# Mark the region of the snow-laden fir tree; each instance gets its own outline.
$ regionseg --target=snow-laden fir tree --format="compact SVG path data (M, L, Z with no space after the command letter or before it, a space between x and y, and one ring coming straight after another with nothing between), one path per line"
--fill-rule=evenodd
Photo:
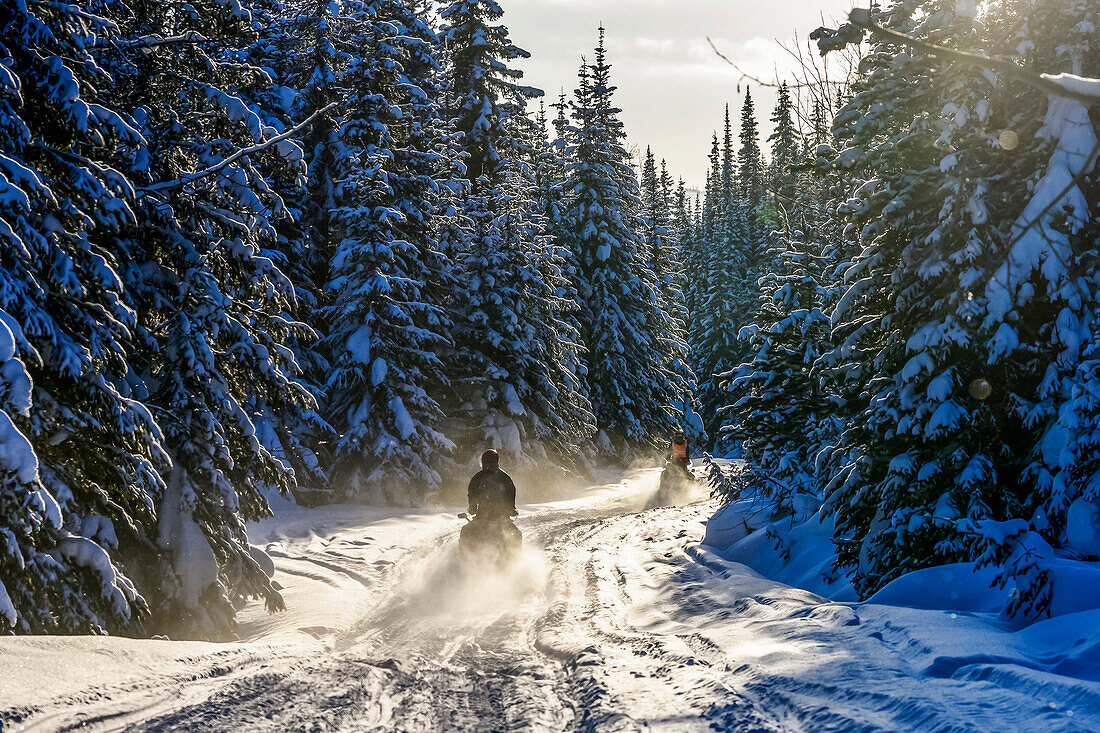
M723 411L725 437L736 443L749 468L745 478L760 488L762 495L772 497L780 512L793 509L794 500L799 494L819 499L823 493L817 455L834 440L839 429L841 404L828 379L821 372L817 360L832 347L829 314L840 290L834 282L835 212L821 205L823 186L807 186L787 214L784 228L773 239L776 250L770 257L779 267L761 278L762 305L753 322L740 332L749 352L745 361L733 374L728 388L734 402Z
M570 289L560 294L573 306L563 316L575 329L579 329L577 318L577 296L572 284L577 269L568 243L566 211L567 206L566 173L568 144L566 137L569 121L567 117L568 105L564 91L553 106L557 114L551 123L543 107L537 121L537 131L534 146L538 150L534 170L538 194L539 210L545 220L547 235L553 238L557 251L563 262L565 279L563 285Z
M624 134L614 101L602 30L593 65L583 64L574 102L567 170L570 241L578 265L577 288L580 300L581 338L588 352L587 388L599 429L595 448L604 454L622 456L626 451L661 441L682 420L671 406L676 397L675 380L648 318L651 308L653 274L644 251L643 223L638 214L642 209L636 176L623 142Z
M12 317L0 310L0 457L0 508L0 534L6 543L0 559L0 629L25 631L48 630L52 624L41 624L53 615L47 597L64 595L67 578L61 577L68 571L42 552L57 546L61 529L53 523L50 514L53 498L47 497L39 482L37 457L31 444L14 423L13 418L28 417L31 409L31 382L25 366L17 357L15 336L8 325Z
M713 133L705 189L701 197L697 197L693 217L693 236L690 240L692 247L684 254L689 281L689 300L691 307L688 329L688 339L692 354L692 364L699 377L699 389L703 391L712 376L703 369L704 354L703 338L707 321L705 316L710 285L713 245L716 234L717 215L721 204L721 150L717 133Z
M1020 508L1007 524L976 523L962 528L978 533L984 553L981 560L1003 567L1002 581L1017 587L1012 606L1024 610L1044 607L1050 591L1043 567L1050 558L1050 548L1036 537L1075 553L1080 544L1094 547L1100 500L1097 483L1096 423L1100 393L1095 366L1100 324L1097 304L1100 276L1096 271L1098 191L1095 172L1100 154L1100 124L1095 115L1095 97L1083 100L1050 95L1045 99L1035 88L1018 86L1011 90L1020 96L1005 103L1004 112L1031 109L1039 129L1022 147L1009 176L1033 181L1012 225L1007 249L985 288L988 307L983 325L996 334L986 363L1013 367L1016 416L1040 432L1016 490ZM1100 80L1100 49L1095 32L1100 16L1095 5L1077 0L1046 4L1014 2L986 11L974 24L993 35L989 42L996 55L1021 54L1028 68L1046 73L1067 73ZM961 5L956 11L964 17L971 9ZM1037 386L1029 375L1043 374ZM1024 389L1034 385L1035 393L1025 396Z
M345 179L352 169L351 150L340 139L340 119L345 107L343 77L350 62L361 51L350 45L356 37L355 31L344 27L359 7L359 3L346 3L329 0L294 0L287 7L289 29L296 41L292 57L286 64L285 86L293 92L293 120L300 122L314 114L318 115L300 137L308 170L306 187L300 196L299 224L306 245L302 260L297 266L305 268L316 290L321 291L329 278L329 264L339 237L330 218L338 205L335 196L336 182ZM328 365L323 362L316 365L319 371L327 372ZM333 103L337 107L324 112Z
M685 410L685 429L692 445L703 446L707 440L697 396L700 379L695 370L697 361L693 344L693 314L697 312L705 289L703 259L699 254L698 234L692 202L683 179L679 179L674 186L670 185L670 225L676 249L676 255L684 274L681 282L683 331L686 347L686 372L690 377L691 397L689 410Z
M680 178L675 188L672 201L672 217L671 226L674 232L679 258L684 267L685 279L683 286L685 305L689 318L685 323L685 330L690 347L690 314L697 311L698 294L700 290L700 280L702 269L699 265L702 259L697 256L697 247L693 205L689 197L685 182Z
M545 105L541 104L536 120L537 135L535 142L538 148L534 168L540 210L546 221L547 230L550 235L560 238L564 220L566 148L565 129L568 123L566 116L567 103L563 91L559 100L552 105L557 113L553 121L550 120Z
M677 315L675 308L677 281L681 276L676 260L669 261L668 256L674 245L669 226L669 210L661 186L656 159L651 148L647 148L643 158L639 183L640 189L642 221L642 253L647 262L647 271L653 274L652 323L649 329L659 338L676 338L681 327L676 321Z
M769 161L767 175L767 188L778 196L780 202L787 203L793 201L796 179L796 169L800 162L803 154L803 146L800 133L794 120L794 108L787 83L783 81L778 90L777 103L771 117L773 131L768 138L771 148L771 157Z
M773 244L773 235L779 224L776 198L766 190L766 165L760 150L754 104L747 89L745 102L742 108L736 164L736 189L743 211L735 215L743 216L745 224L741 260L744 268L736 297L744 314L740 321L742 325L748 324L765 303L760 286L761 279L779 267L778 254L783 250ZM731 204L731 212L736 208Z
M325 413L338 435L332 451L334 488L341 496L377 503L406 503L440 486L437 464L454 446L439 428L443 415L439 402L447 381L439 355L448 343L452 322L441 297L451 277L451 264L440 251L435 237L441 204L439 182L448 168L438 149L444 143L435 81L434 33L423 19L395 0L361 0L346 5L341 43L357 50L339 76L342 98L338 147L347 155L347 175L334 183L334 209L327 215L338 242L331 260L325 345L332 367L325 389Z
M676 191L676 185L668 168L667 160L662 158L658 180L659 194L665 214L666 224L666 236L667 246L672 248L674 257L678 260L680 259L680 232L675 223ZM680 281L683 281L682 265L681 261Z
M688 228L680 226L688 224L686 211L682 212L684 218L682 222L677 221L680 194L668 168L667 161L662 159L660 169L657 192L663 211L665 230L663 264L655 265L663 298L679 331L678 342L669 345L669 352L672 356L672 370L684 380L685 393L683 399L688 406L693 401L696 379L691 367L691 353L687 333L689 314L686 295L687 279L686 267L682 258L681 235L690 233ZM678 184L684 186L682 180Z
M449 111L455 115L457 128L464 133L463 145L468 155L466 162L468 181L477 182L482 175L495 176L498 167L507 156L500 149L501 144L507 145L509 140L503 128L507 118L524 111L527 99L542 95L539 91L521 84L523 72L512 65L517 60L529 58L530 54L512 43L506 27L499 23L505 13L496 0L452 0L441 4L439 15L442 22L441 39L448 53L452 98Z
M133 184L117 169L116 146L142 147L146 144L131 118L95 95L115 81L92 52L120 39L110 20L74 6L30 2L7 6L0 39L0 207L0 434L3 475L0 493L0 632L85 633L123 628L147 610L121 563L120 544L145 560L155 560L155 508L164 487L158 472L166 463L159 430L148 410L134 399L135 377L128 363L136 315L123 298L113 234L135 222Z
M741 112L741 123L739 135L740 148L737 153L737 182L740 198L744 199L750 209L755 211L762 201L765 193L765 165L759 143L758 125L755 115L755 107L750 90L746 89L746 93Z
M690 353L686 338L687 313L683 291L684 269L679 256L679 246L672 226L670 205L671 181L663 160L659 171L651 149L647 148L641 176L641 194L643 210L643 252L648 258L648 268L654 276L650 332L654 334L661 355L666 361L664 366L671 376L670 385L678 410L687 411L691 406L694 378L690 364Z
M995 456L1008 457L1007 446L991 445L993 455L981 446L992 425L983 425L987 407L966 393L966 383L983 371L980 338L980 304L974 301L974 286L982 277L980 258L994 247L992 229L953 205L958 199L940 192L944 179L933 142L953 125L940 114L945 104L944 66L919 54L895 73L879 72L877 84L859 94L837 115L836 136L848 153L836 162L852 180L858 196L840 210L850 215L863 248L847 272L851 284L833 315L840 345L824 362L843 378L852 417L842 437L831 471L830 504L836 506L838 535L853 542L841 545L841 561L854 567L857 588L868 592L909 569L964 557L955 521L962 514L982 519L988 517L988 500L997 490L991 470ZM920 343L936 333L936 351L960 364L937 364L924 342L910 353L909 340L923 330ZM883 109L874 126L861 133L855 124L874 106ZM902 7L889 10L899 29L913 30L916 26ZM935 32L938 42L959 43L951 36L965 32L952 16L952 28ZM962 258L944 247L972 247ZM886 70L897 48L879 58ZM867 167L854 170L857 155ZM984 144L972 152L984 157ZM950 229L939 219L941 208ZM985 96L979 85L972 94ZM973 109L979 98L964 104Z
M826 107L822 102L817 101L813 104L809 124L809 128L802 136L806 150L805 155L810 158L815 154L819 146L827 144L831 141L831 124Z
M733 404L724 409L724 438L735 442L753 470L753 476L764 492L781 491L786 505L794 493L814 493L814 459L819 441L809 439L835 406L825 402L816 376L810 378L810 370L822 351L828 320L823 313L831 303L823 297L829 290L821 258L827 244L822 229L829 221L818 206L821 186L798 180L798 169L804 151L793 117L793 105L786 81L779 86L777 104L772 114L773 132L769 138L772 154L765 177L766 198L745 214L747 223L742 298L757 284L759 300L745 299L747 323L740 333L746 360L730 377L728 387ZM748 93L742 115L739 168L743 176L754 177L759 152L755 143L756 123ZM740 187L744 205L750 205L753 185ZM806 395L807 399L791 400L783 395ZM778 230L766 232L771 221Z
M853 263L844 276L848 288L833 317L840 344L826 362L848 381L852 415L835 454L829 500L836 511L842 561L853 569L857 588L866 594L907 570L964 558L999 564L1002 581L1014 588L1013 609L1041 607L1049 594L1043 564L1051 555L1049 543L1064 544L1067 509L1076 499L1094 496L1085 466L1095 453L1087 417L1096 387L1090 361L1095 341L1096 274L1083 264L1095 255L1095 238L1088 237L1095 188L1080 180L1094 163L1096 125L1080 101L1050 96L1018 79L964 65L947 64L920 49L879 42L869 58L864 88L838 113L834 128L842 147L835 165L856 182L843 204L853 237ZM925 41L987 55L1014 57L1028 71L1099 75L1094 9L1077 2L1042 4L1011 2L985 8L980 18L973 3L919 2L894 4L872 14L876 23Z
M505 26L498 24L504 12L494 0L458 0L440 9L451 78L449 114L464 137L461 142L470 186L461 210L468 228L457 258L462 292L456 300L454 399L447 412L461 433L459 442L470 458L489 446L504 452L506 460L531 468L543 458L569 456L592 422L578 380L577 335L565 316L575 306L559 297L565 286L559 247L546 233L547 222L539 208L537 183L530 162L537 157L534 127L525 115L527 100L542 93L520 84L523 73L509 64L529 55L510 42Z
M561 310L560 316L574 342L560 345L568 351L561 356L574 375L578 404L570 408L578 411L575 422L582 447L589 442L596 429L595 421L585 389L587 370L584 348L580 341L579 296L576 288L578 268L576 257L570 245L567 214L568 202L566 188L567 152L568 144L565 138L568 126L566 94L563 90L554 106L556 112L552 135L545 115L540 115L539 130L534 145L540 151L536 168L539 207L545 220L547 236L551 238L555 260L560 269L560 276L556 278L556 294Z
M251 7L253 34L246 56L247 62L262 69L273 83L254 84L239 90L241 97L273 129L283 130L313 118L294 138L304 150L307 170L306 184L293 166L272 168L272 185L285 207L285 214L273 220L274 241L264 240L263 255L271 258L294 285L294 308L287 314L291 319L309 323L309 329L292 332L286 342L300 368L299 380L317 399L331 367L317 344L326 331L323 319L316 317L324 297L325 265L333 247L318 234L328 231L326 223L331 204L330 145L334 143L333 110L322 111L334 102L336 70L347 56L335 52L342 5L304 0L263 0ZM310 409L288 416L283 439L292 445L285 455L294 463L297 491L327 492L329 482L326 472L331 462L323 448L331 443L332 429L316 410Z
M705 270L705 287L692 322L694 330L693 349L696 370L699 375L698 401L705 428L714 450L720 454L728 453L733 447L728 438L722 435L721 409L730 403L728 376L743 362L747 347L740 337L740 330L755 318L759 300L757 265L759 261L755 222L756 216L740 193L737 156L729 112L727 108L721 145L716 135L712 144L710 180L705 204L699 250Z
M719 187L719 175L721 155L717 133L713 133L703 194L696 196L691 216L691 237L680 240L687 279L686 295L689 311L686 333L691 356L691 365L698 378L696 396L700 400L711 376L703 370L702 364L704 357L702 343L704 332L704 317L709 287L710 267L709 256L711 249L709 245L714 235L714 215Z
M493 214L486 227L477 231L474 240L482 247L464 258L464 276L473 275L468 303L466 329L457 329L463 336L470 382L466 385L463 416L477 427L478 445L496 447L525 469L569 460L592 432L593 420L580 384L579 335L574 325L576 302L568 299L574 292L565 276L566 263L555 240L544 233L542 217L532 216L533 181L525 164L507 165L501 189L509 193L493 200Z
M280 131L248 104L258 86L272 83L267 71L238 62L255 38L254 20L245 5L211 2L192 3L195 13L176 13L172 7L147 4L141 13L119 15L126 38L117 67L127 75L103 93L131 110L146 144L124 149L128 173L139 188L136 226L124 228L115 244L126 263L122 272L127 302L137 313L136 342L128 361L135 376L133 392L156 412L172 464L158 511L157 534L144 538L165 553L165 567L142 578L158 582L154 611L177 634L227 635L232 628L236 597L263 597L269 608L281 608L282 600L250 550L244 523L268 514L265 490L290 490L295 484L294 466L307 461L286 426L314 403L286 341L306 329L287 315L294 311L295 287L266 253L277 240L276 222L285 212L276 177L304 177L301 148L289 140L267 145Z

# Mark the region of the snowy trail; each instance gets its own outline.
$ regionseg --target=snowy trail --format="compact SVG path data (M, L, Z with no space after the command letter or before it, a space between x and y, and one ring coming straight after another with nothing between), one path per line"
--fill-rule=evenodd
M336 508L300 512L259 525L252 534L275 558L290 611L270 617L252 606L242 611L242 643L216 644L84 638L0 639L0 729L5 730L403 730L594 730L880 731L1100 730L1100 684L1038 671L1027 659L1036 647L1022 642L1014 658L976 658L976 650L1003 648L1014 635L992 627L987 619L883 607L837 604L765 579L743 566L724 561L696 545L713 504L703 499L687 506L639 511L656 486L657 473L643 470L619 485L591 489L577 499L524 507L521 522L530 551L510 577L462 579L451 559L459 523L437 512ZM942 629L929 640L923 628Z

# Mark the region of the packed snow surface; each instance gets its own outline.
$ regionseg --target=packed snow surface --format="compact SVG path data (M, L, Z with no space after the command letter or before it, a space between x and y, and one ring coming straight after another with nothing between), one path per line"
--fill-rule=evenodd
M258 604L242 609L241 642L227 644L87 637L16 637L0 639L0 730L37 730L370 730L801 731L1086 731L1100 728L1100 611L1072 614L1018 629L1005 626L994 613L942 611L834 601L769 579L699 542L716 504L698 493L679 506L643 510L658 486L656 471L639 471L616 483L584 490L571 498L521 508L527 551L511 572L465 571L453 556L459 524L453 512L339 507L308 510L283 506L279 517L250 527L252 541L273 558L289 611L268 616ZM810 553L817 541L807 534L791 547Z

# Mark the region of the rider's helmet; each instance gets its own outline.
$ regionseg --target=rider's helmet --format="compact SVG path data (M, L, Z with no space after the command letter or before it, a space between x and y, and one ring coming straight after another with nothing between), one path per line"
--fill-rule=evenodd
M682 444L686 441L686 437L683 431L678 431L674 436L674 442L678 444Z
M499 464L499 454L494 450L491 449L484 452L481 456L481 465L483 469L496 468Z

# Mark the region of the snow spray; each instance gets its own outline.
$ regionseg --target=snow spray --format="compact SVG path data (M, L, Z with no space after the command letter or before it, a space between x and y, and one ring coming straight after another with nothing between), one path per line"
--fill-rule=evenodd
M433 561L426 564L421 571L410 576L398 593L404 600L404 610L408 615L422 618L454 616L466 617L519 607L529 603L540 603L544 598L549 576L548 564L544 552L540 549L526 544L515 561L505 568L499 568L494 563L476 558L464 558L459 555L456 546L450 546Z

